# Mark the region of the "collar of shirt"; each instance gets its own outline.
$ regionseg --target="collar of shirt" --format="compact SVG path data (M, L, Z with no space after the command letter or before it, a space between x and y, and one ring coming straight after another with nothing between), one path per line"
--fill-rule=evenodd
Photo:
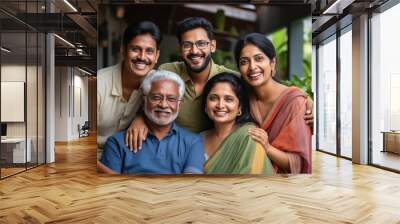
M181 77L185 83L192 81L192 80L188 72L187 67L185 63L183 63L183 69L181 75ZM217 74L218 74L217 65L213 62L212 58L210 61L211 63L210 74L209 72L208 80L210 79Z
M116 65L112 72L112 89L111 93L113 96L117 96L121 97L122 95L122 69L123 63L121 62Z
M165 140L165 137L168 137L172 135L177 133L178 132L178 128L175 122L174 123L173 121L172 126L168 133L164 138ZM152 137L152 139L157 140L156 136L149 130L149 131L148 135Z

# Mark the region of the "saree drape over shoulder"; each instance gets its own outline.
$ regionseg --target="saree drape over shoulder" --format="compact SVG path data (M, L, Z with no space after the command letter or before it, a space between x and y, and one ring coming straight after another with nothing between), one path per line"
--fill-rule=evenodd
M275 172L269 159L266 155L264 148L260 144L256 142L249 136L248 131L249 127L255 127L254 124L248 123L241 126L226 138L221 144L219 148L207 161L205 165L205 172L208 174L253 174L274 175Z
M250 100L251 112L253 117L261 128L267 131L270 144L274 147L286 153L289 159L290 169L290 173L311 173L311 132L310 127L305 124L304 116L306 109L306 95L299 89L295 87L290 87L284 91L275 103L264 121L261 115L256 101L254 96L251 96ZM281 169L273 163L275 170L279 173L288 172Z

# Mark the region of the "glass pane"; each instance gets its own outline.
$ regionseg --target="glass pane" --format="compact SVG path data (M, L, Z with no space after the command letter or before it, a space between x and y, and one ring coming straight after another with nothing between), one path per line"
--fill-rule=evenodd
M318 49L318 106L318 148L321 150L333 153L336 153L336 39L334 38L333 40L325 44L321 45Z
M28 49L27 78L27 141L30 145L31 149L31 161L27 164L28 168L33 167L38 165L38 74L39 72L38 67L39 61L38 52L39 39L37 31L28 31L27 38ZM38 17L36 13L40 12L40 6L37 1L32 2L27 2L27 7L26 11L28 14L27 20L32 20L31 23L34 24L38 24Z
M317 70L316 72L317 64L317 50L316 45L312 45L312 64L311 62L312 67L311 72L312 70L312 80L311 78L312 84L312 91L314 94L314 114L316 114L317 106L316 104L315 106L316 101L316 97L317 91L316 92L317 86L316 87L317 74ZM316 144L316 134L314 133L312 137L312 149L315 150L317 149ZM314 122L314 131L316 130L316 123L315 121L318 119L315 119Z
M42 164L45 163L45 106L45 60L46 56L45 51L45 34L39 34L38 37L38 74L37 80L38 82L38 106L37 104L38 110L38 142L37 146L38 152L38 164Z
M28 168L32 167L37 165L37 159L38 155L37 152L38 148L37 137L38 120L37 117L38 113L37 109L37 98L38 98L37 94L38 86L37 88L38 80L37 76L38 74L38 69L37 65L38 61L38 48L37 50L38 42L38 37L36 32L27 33L28 54L27 71L27 80L26 84L27 88L26 100L27 106L27 141L29 145L28 150L30 147L30 153L28 153L29 158L27 164Z
M347 157L352 158L352 34L351 30L340 36L340 70L341 68L340 77L340 103L341 137L341 155Z
M30 159L30 151L26 151L27 146L26 137L25 106L26 74L26 33L3 32L1 35L1 48L7 50L1 50L1 120L5 131L3 131L1 143L1 172L3 177L25 170L26 161Z
M380 14L374 15L371 21L372 29L372 78L371 82L372 102L372 113L371 111L372 119L372 163L398 170L400 170L400 101L398 98L400 94L400 64L398 60L398 52L400 52L400 46L398 43L400 36L400 31L394 28L400 20L400 3L392 8Z

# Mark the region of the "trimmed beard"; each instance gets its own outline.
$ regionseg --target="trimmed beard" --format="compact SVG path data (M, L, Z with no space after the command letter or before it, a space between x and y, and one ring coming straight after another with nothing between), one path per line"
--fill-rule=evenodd
M157 117L153 111L149 111L147 108L147 100L145 100L144 108L144 112L147 118L152 122L157 125L162 126L166 126L174 122L178 115L178 110L176 113L172 113L170 116L170 118L166 120L167 119L161 119Z
M211 52L206 58L205 56L205 61L202 66L198 67L200 68L195 68L191 67L190 63L189 63L185 60L183 60L186 66L190 72L199 73L205 70L210 62L211 60Z

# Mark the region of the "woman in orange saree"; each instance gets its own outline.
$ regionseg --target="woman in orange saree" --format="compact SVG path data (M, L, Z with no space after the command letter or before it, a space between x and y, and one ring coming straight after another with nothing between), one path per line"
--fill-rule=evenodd
M276 63L276 55L274 47L271 42L264 35L257 33L252 33L245 36L239 40L235 48L235 57L242 77L250 88L250 101L251 113L259 128L253 128L248 131L253 139L262 144L275 169L279 173L311 173L311 131L304 119L307 98L305 94L299 89L295 87L288 87L282 84L277 80L275 67Z

